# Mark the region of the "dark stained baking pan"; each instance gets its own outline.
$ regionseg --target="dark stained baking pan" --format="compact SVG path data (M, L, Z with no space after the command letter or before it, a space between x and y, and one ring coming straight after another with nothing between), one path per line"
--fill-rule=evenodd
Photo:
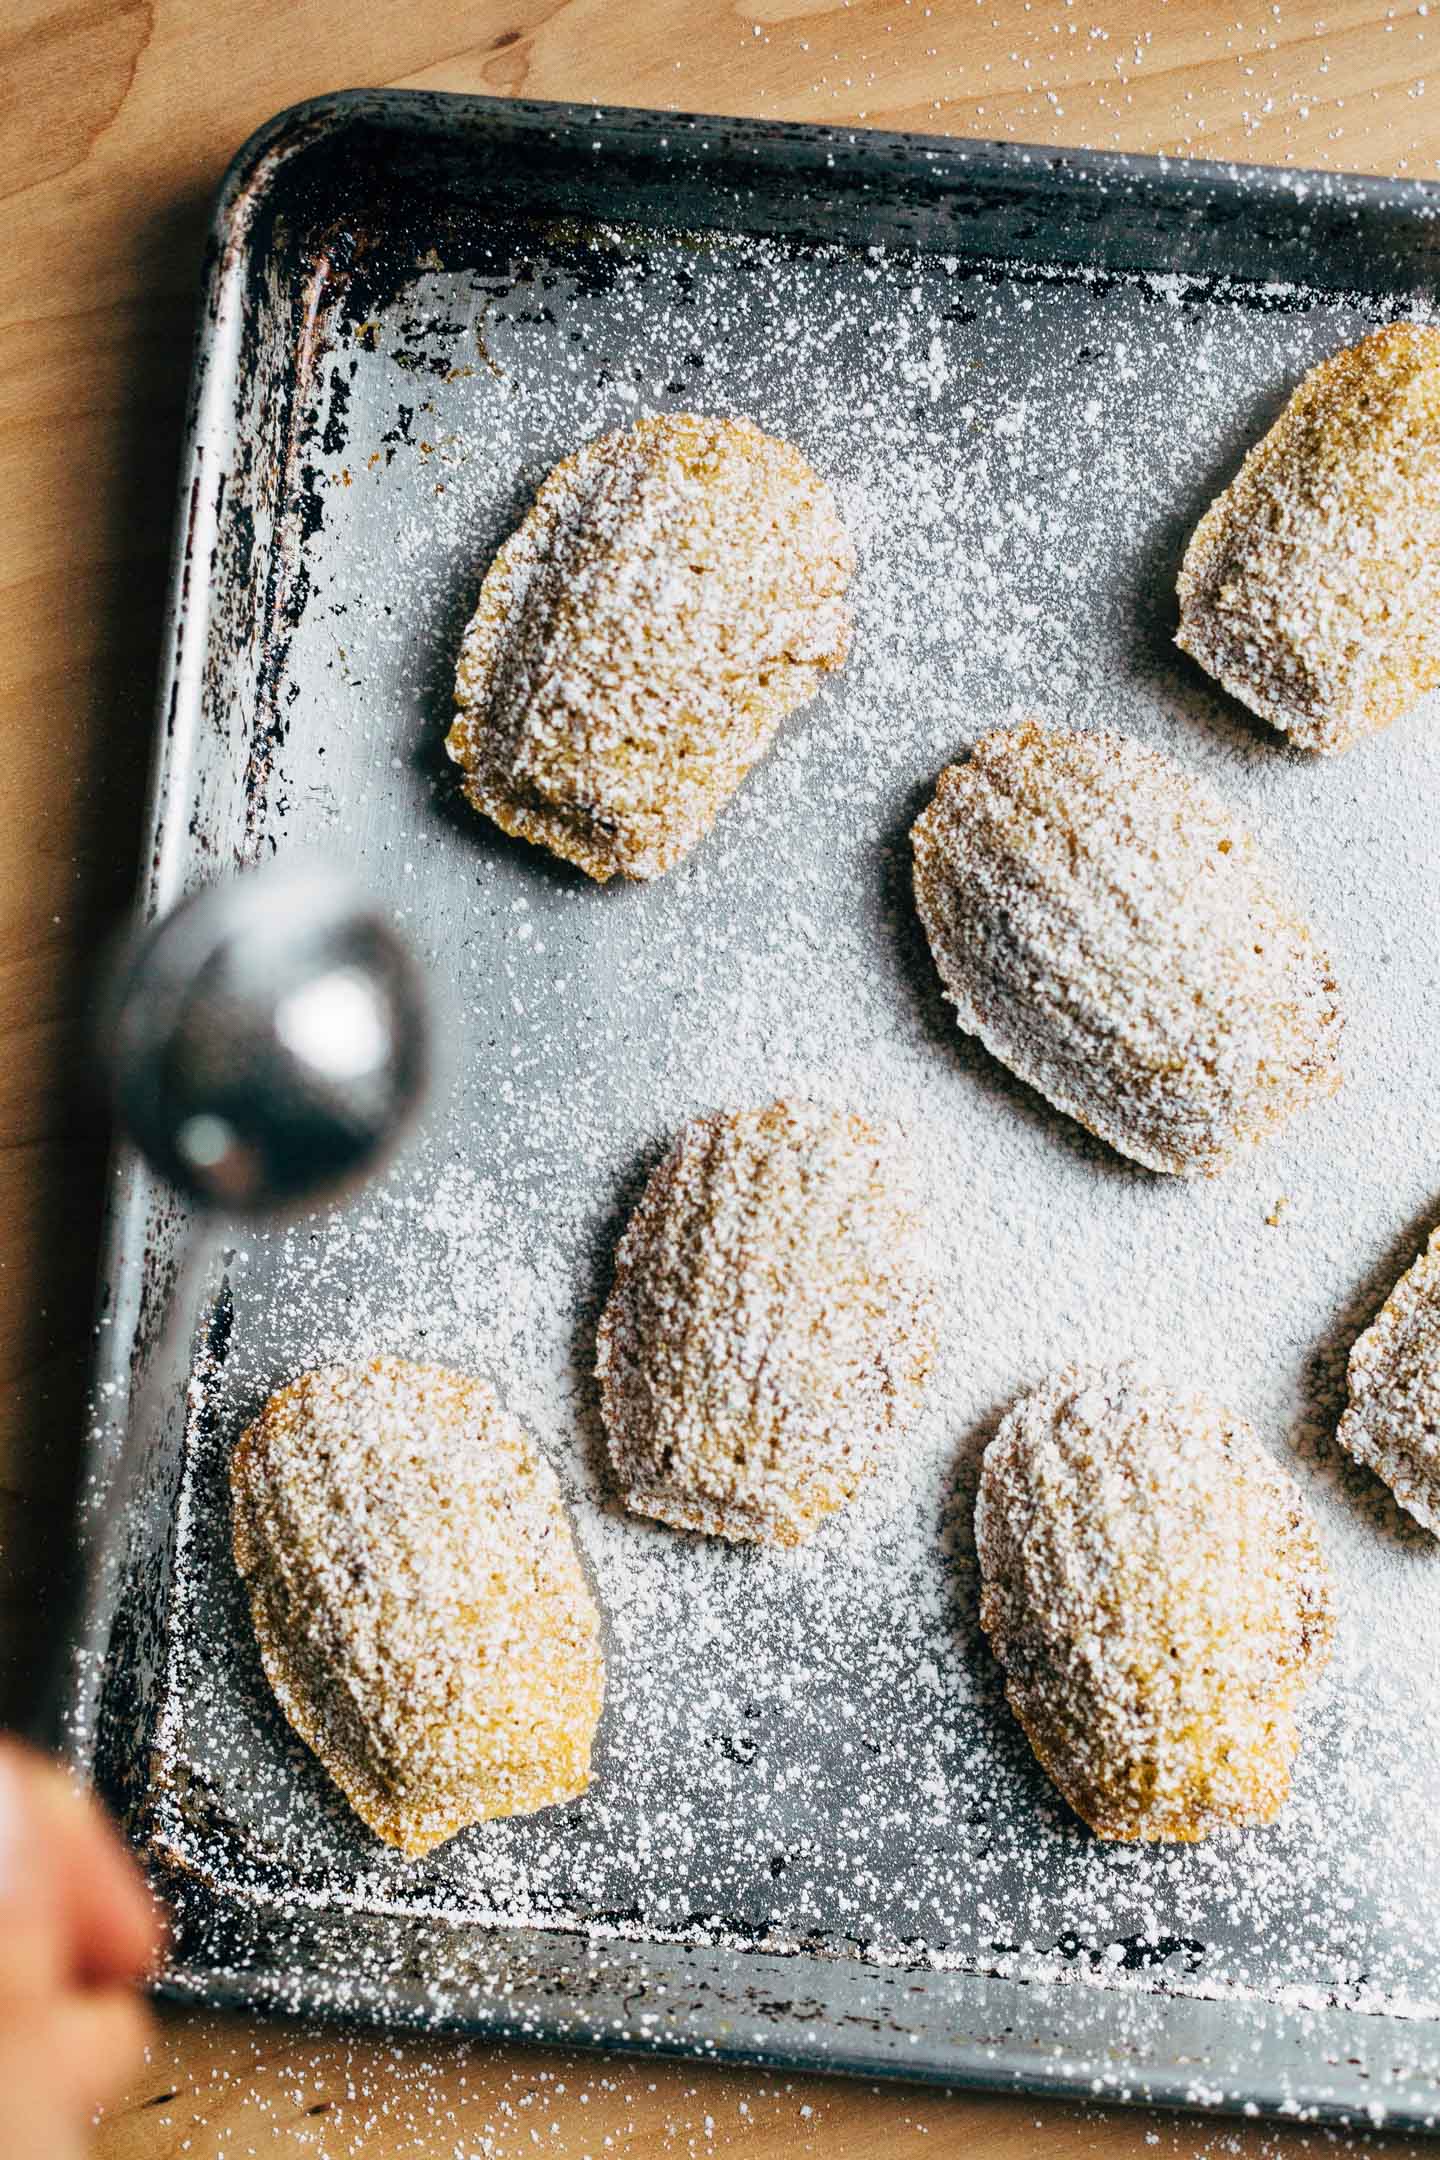
M1341 761L1309 762L1239 712L1172 648L1174 571L1193 520L1310 363L1377 322L1431 308L1440 254L1435 192L1420 185L590 108L356 91L282 114L239 154L216 208L191 408L149 836L148 906L270 850L338 853L388 899L449 997L459 1054L437 1114L386 1183L333 1215L237 1241L165 1399L107 1603L83 1649L104 1667L98 1723L72 1734L175 1906L167 1989L187 1998L1034 2090L1430 2124L1440 2075L1440 1560L1333 1443L1346 1348L1434 1217L1440 954L1432 929L1440 736L1422 715ZM1350 993L1344 1093L1224 1180L1184 1188L1110 1158L953 1032L908 905L906 831L940 767L990 724L1019 711L1126 727L1209 779L1291 861ZM409 1864L365 1834L280 1718L261 1675L228 1551L225 1452L269 1388L310 1361L387 1349L487 1372L557 1465L607 1615L611 1684L590 1793L548 1816L481 1827ZM835 485L860 547L855 652L686 864L652 888L598 889L465 809L441 750L456 646L486 564L551 464L588 436L667 407L743 413L795 441ZM978 1450L1012 1395L1066 1359L1137 1353L1222 1392L1308 1486L1345 1599L1341 1646L1278 1825L1186 1850L1101 1845L1061 1808L1012 1725L976 1624L970 1514ZM624 1208L681 1117L791 1090L899 1115L929 1163L948 1324L926 1431L857 1505L797 1556L722 1548L625 1519L607 1483L590 1375L592 1329ZM98 1485L148 1357L182 1223L140 1168L121 1163L108 1237L93 1455Z

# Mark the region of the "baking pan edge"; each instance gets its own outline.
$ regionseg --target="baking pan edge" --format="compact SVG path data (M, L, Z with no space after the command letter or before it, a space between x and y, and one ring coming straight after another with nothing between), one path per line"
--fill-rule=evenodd
M424 93L351 90L312 100L279 113L242 146L225 175L212 218L185 431L137 909L145 919L176 900L196 868L188 832L189 785L198 745L215 587L199 570L216 548L222 479L242 364L242 316L252 234L287 165L327 137L367 125L418 135L497 128L539 138L582 124L597 148L625 149L663 132L698 157L782 148L786 158L859 179L879 159L903 166L933 192L959 181L992 183L1017 193L1088 189L1108 198L1139 190L1209 203L1218 225L1266 206L1293 219L1299 206L1357 232L1379 217L1436 233L1425 250L1440 263L1440 190L1424 183L774 123ZM893 2051L802 2026L783 2039L743 2031L741 2019L667 2013L655 2030L606 2020L542 1991L538 2007L438 2003L432 1989L415 1980L344 2002L297 1996L295 1975L229 1968L193 1955L170 1971L161 1991L193 2002L453 2027L564 2044L673 2052L999 2088L1288 2115L1433 2127L1440 2047L1430 2027L1338 2008L1307 2012L1290 2037L1311 2049L1303 2067L1261 2089L1244 2040L1259 2024L1285 2025L1277 2006L1150 1997L1166 2020L1204 2012L1214 2035L1205 2060L1118 2063L1082 2038L1070 2013L1087 1990L929 1971L968 2029L923 2048L898 2028ZM144 1167L123 1150L113 1163L102 1247L94 1399L105 1406L87 1441L87 1506L103 1491L146 1349L145 1276L172 1253L185 1225ZM76 1647L75 1673L107 1653L114 1610L92 1607ZM77 1769L93 1769L96 1736L73 1715L85 1692L76 1679L66 1731L66 1750ZM787 1960L792 1986L814 1959ZM628 1945L642 1971L645 1945Z

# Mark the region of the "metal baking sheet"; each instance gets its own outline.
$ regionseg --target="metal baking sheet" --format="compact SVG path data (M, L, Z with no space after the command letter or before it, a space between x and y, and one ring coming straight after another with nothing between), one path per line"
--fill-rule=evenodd
M75 1738L176 1907L168 1988L193 1998L1062 2092L1430 2124L1440 2066L1436 1551L1332 1445L1346 1348L1434 1219L1440 954L1432 934L1440 733L1421 716L1336 764L1301 759L1221 697L1171 646L1174 569L1194 517L1308 364L1378 321L1430 308L1437 264L1434 190L1405 185L704 119L405 94L348 93L284 114L239 155L218 206L198 354L154 790L149 905L272 850L338 853L392 903L448 1002L458 1054L429 1127L384 1183L335 1215L236 1240L154 1432L115 1587L84 1650L104 1668L99 1723ZM316 1359L385 1348L487 1371L557 1464L607 1617L611 1682L590 1794L562 1812L473 1830L422 1864L404 1863L359 1829L267 1696L228 1555L223 1463L235 1432L273 1384ZM906 829L941 767L986 727L1022 710L1135 732L1215 784L1294 864L1350 995L1349 1081L1343 1096L1216 1185L1181 1187L1111 1158L955 1034L907 903ZM742 412L797 442L833 481L860 545L853 660L782 739L692 861L652 888L598 889L467 812L441 752L456 645L486 564L550 466L582 439L654 409ZM1135 1352L1222 1391L1296 1467L1320 1515L1346 1603L1342 1642L1279 1826L1189 1850L1104 1847L1060 1807L1010 1722L976 1625L969 1517L978 1453L1005 1401L1063 1359ZM624 1209L682 1117L790 1089L899 1115L930 1162L948 1328L928 1425L883 1479L799 1556L735 1551L628 1521L608 1490L589 1374L591 1333ZM147 1357L185 1223L134 1163L121 1164L109 1239L93 1459L98 1490Z

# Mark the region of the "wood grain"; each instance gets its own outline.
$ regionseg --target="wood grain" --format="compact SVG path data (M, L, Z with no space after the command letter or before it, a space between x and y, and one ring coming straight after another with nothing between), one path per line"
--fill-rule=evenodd
M556 2160L895 2160L1130 2160L1321 2160L1321 2155L1423 2156L1427 2148L1407 2141L1111 2110L762 2071L428 2040L395 2040L196 2016L169 2019L147 2078L102 2127L98 2149L104 2160L169 2160L291 2152L323 2160L534 2160L538 2151Z
M1440 150L1440 9L1374 0L1228 0L756 0L748 7L675 0L261 0L8 0L0 15L0 191L8 240L0 264L0 992L0 1709L16 1715L39 1660L47 1590L64 1555L82 1405L106 1135L88 1090L82 1007L95 953L133 881L195 282L207 201L234 146L277 107L343 84L379 82L833 121L1435 176ZM1328 2149L1317 2136L657 2064L609 2064L515 2050L307 2034L284 2027L170 2014L149 2071L99 2133L106 2160L256 2152L444 2156L822 2153L835 2160L962 2150L980 2160L1032 2154L1295 2155Z

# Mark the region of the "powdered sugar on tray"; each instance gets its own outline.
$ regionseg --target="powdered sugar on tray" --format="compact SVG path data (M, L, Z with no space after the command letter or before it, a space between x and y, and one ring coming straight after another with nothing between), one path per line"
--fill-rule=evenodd
M1440 2012L1434 1949L1440 1922L1440 1552L1333 1443L1346 1350L1434 1219L1440 990L1432 889L1440 735L1424 717L1323 768L1246 722L1172 646L1174 576L1190 525L1307 365L1376 319L1357 300L1182 281L966 270L957 260L793 251L752 241L537 231L481 266L424 269L377 319L335 328L311 477L310 601L287 657L288 721L259 838L334 848L390 897L452 1007L459 1055L427 1135L386 1181L337 1214L245 1240L229 1267L234 1325L191 1436L156 1807L172 1849L213 1880L279 1882L302 1905L552 1922L604 1938L730 1942L1153 1990ZM610 1688L590 1793L571 1808L473 1830L421 1864L405 1864L365 1837L267 1696L227 1552L222 1471L232 1438L273 1385L317 1361L385 1352L450 1362L488 1377L556 1466L605 1615ZM953 1028L912 911L906 833L939 771L985 729L1021 712L1134 733L1226 795L1291 877L1335 963L1350 1013L1344 1090L1213 1184L1183 1186L1128 1165L1048 1109ZM551 465L587 437L664 408L743 414L793 442L835 486L859 550L854 653L686 861L652 888L602 891L477 819L458 799L441 752L457 643L487 564ZM1279 1826L1182 1851L1102 1845L1067 1814L1027 1754L976 1626L971 1518L977 1457L1005 1405L1057 1365L1137 1356L1224 1399L1306 1483L1343 1600L1338 1643ZM805 1094L903 1125L924 1166L944 1323L922 1429L847 1509L794 1554L732 1548L625 1517L610 1487L595 1405L592 1336L625 1212L684 1117ZM180 1797L198 1782L209 1796L203 1834Z

